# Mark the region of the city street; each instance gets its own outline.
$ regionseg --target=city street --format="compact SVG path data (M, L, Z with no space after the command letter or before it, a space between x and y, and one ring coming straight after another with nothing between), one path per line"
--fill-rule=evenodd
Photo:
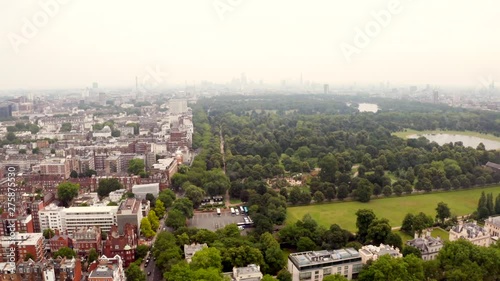
M156 265L156 263L153 257L153 251L151 248L150 253L147 257L146 257L141 265L141 269L146 275L147 281L159 281L163 280L163 276L160 270ZM157 235L163 230L165 222L165 218L160 220L160 225L155 236L153 238L151 242L152 246L156 240ZM149 263L147 267L145 267L145 262L148 257L150 259ZM148 277L148 272L152 272L151 273Z

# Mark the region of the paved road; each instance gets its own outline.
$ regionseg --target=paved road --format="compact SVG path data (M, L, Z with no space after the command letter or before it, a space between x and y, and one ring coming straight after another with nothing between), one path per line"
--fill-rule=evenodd
M147 276L147 281L160 281L164 279L160 270L157 266L153 258L151 258L150 263L149 261L148 267L146 267L144 271L147 275L149 271L150 273L151 271L151 275Z
M152 272L150 276L147 276L147 280L150 281L156 281L163 280L163 277L161 273L156 265L154 260L153 258L152 251L149 252L148 256L150 260L148 267L145 267L145 262L147 258L146 257L140 267L142 271L146 274L151 271ZM161 219L159 229L156 234L153 238L151 242L152 246L156 240L158 233L163 230L165 221L164 219Z

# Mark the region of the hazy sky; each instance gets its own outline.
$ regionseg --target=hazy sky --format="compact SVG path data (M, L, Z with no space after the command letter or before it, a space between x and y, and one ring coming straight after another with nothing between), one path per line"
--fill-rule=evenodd
M168 73L168 83L198 82L202 80L225 82L245 72L249 80L275 82L285 79L299 79L301 72L305 80L341 84L389 81L394 84L475 85L486 79L500 80L500 0L463 1L459 0L365 0L175 0L50 0L28 1L0 0L0 89L83 88L96 81L104 88L134 85L136 76L142 77L156 67ZM52 3L47 13L41 3ZM379 15L379 23L375 18L374 13Z

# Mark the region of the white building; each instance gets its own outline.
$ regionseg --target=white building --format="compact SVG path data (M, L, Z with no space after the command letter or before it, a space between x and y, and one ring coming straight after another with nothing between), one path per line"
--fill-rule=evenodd
M409 246L415 247L421 252L421 256L423 260L434 260L437 256L439 252L444 245L440 237L435 238L431 236L431 231L427 231L419 237L417 232L415 233L415 237L413 240L409 240L405 243Z
M116 190L109 193L109 200L113 202L119 202L123 196L127 191L126 189L118 189L120 190Z
M180 114L188 111L187 102L187 100L185 99L171 99L169 102L169 112L172 114Z
M54 230L57 229L61 231L68 231L70 234L78 228L97 226L104 232L108 232L111 228L111 226L117 223L117 218L118 206L102 206L80 207L69 207L71 208L57 207L55 204L51 204L39 212L40 228L43 230L49 228Z
M151 193L155 198L158 197L159 191L159 183L153 183L149 184L144 184L134 185L132 188L132 193L134 193L136 198L141 199L145 199L146 195L146 194Z
M88 279L90 281L126 281L125 272L123 266L123 261L121 257L117 255L113 258L109 258L104 255L99 258L97 267L89 274Z
M194 243L190 245L186 244L184 246L184 250L185 258L187 263L190 263L195 253L207 247L207 245L206 243L200 244Z
M253 264L251 264L246 267L234 267L233 270L233 279L236 281L258 281L262 280L263 276L262 272L260 270L260 266Z
M363 264L365 264L369 261L367 260L371 260L375 261L380 257L384 255L389 255L396 258L401 258L402 256L399 249L389 245L380 244L380 246L368 245L362 247L359 251L359 253L361 256Z
M491 236L492 240L497 241L500 236L500 216L497 216L493 217L489 217L489 218L485 220L485 228Z
M357 277L363 266L362 259L358 251L353 248L348 248L330 251L326 250L294 253L290 254L288 258L288 270L292 275L292 281L311 280L322 280L324 276L335 274L339 274L342 275L350 280Z
M449 233L449 241L455 241L461 238L465 239L478 246L482 246L486 247L490 246L491 242L491 237L486 229L476 224L475 222L471 223L465 223L460 222L459 224L452 227Z
M110 127L108 126L104 126L102 130L98 131L94 131L92 135L94 136L92 137L100 137L104 138L111 137L112 132Z

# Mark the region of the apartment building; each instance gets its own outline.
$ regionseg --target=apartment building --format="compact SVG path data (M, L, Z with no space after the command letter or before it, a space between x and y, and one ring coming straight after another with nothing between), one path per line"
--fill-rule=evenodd
M263 276L262 272L260 270L260 266L253 264L251 264L245 267L234 267L233 270L233 279L236 281L258 281L262 280Z
M98 262L93 262L90 266L90 273L88 277L88 281L125 281L126 279L124 270L123 261L121 257L117 255L111 258L109 258L104 255L99 258Z
M48 159L41 162L39 166L40 168L40 174L43 175L54 175L64 177L65 179L69 178L71 170L70 163L71 162L66 159L62 158L55 158L51 159Z
M16 233L15 235L5 236L0 237L0 253L1 261L6 262L10 262L10 255L15 252L15 261L24 260L28 253L35 257L35 260L38 261L42 260L45 256L45 240L42 233ZM12 247L15 251L10 251Z
M39 212L40 220L40 225L43 230L49 228L54 229L58 229L61 231L66 231L71 234L79 228L84 227L91 227L95 226L99 227L101 231L108 232L111 228L111 226L117 223L116 215L118 210L118 206L101 206L79 207L69 207L71 208L58 207L53 204L51 204L43 210Z
M122 201L118 209L117 214L118 233L123 236L124 232L124 228L126 224L131 224L138 234L140 230L140 223L143 217L142 212L142 206L141 200L134 198L129 198L123 201Z
M83 255L87 255L91 249L95 249L100 254L102 245L101 235L101 231L98 227L94 226L88 227L84 226L79 228L72 234L72 238L73 248L78 254Z
M427 231L420 236L415 232L415 238L406 242L407 245L417 248L421 252L421 256L423 260L434 260L444 245L444 244L440 237L435 238L431 236L431 231Z
M391 257L400 258L404 256L401 254L399 249L389 245L381 244L379 245L381 246L367 245L363 246L359 251L359 253L362 259L362 263L365 264L370 260L376 261L375 260L384 255L390 255Z
M489 217L489 218L485 220L485 228L488 232L492 238L494 240L498 240L498 237L500 237L500 216L497 216L493 217Z
M478 246L482 246L486 247L490 246L491 242L491 236L488 231L484 228L480 226L475 222L469 223L464 223L460 222L459 224L452 227L449 232L449 241L455 241L461 238L465 239Z
M292 281L299 281L307 280L318 281L323 280L324 276L335 274L339 274L344 276L350 280L357 277L358 274L361 270L363 265L361 256L358 251L353 248L345 248L347 249L314 251L294 253L290 254L288 258L288 270L292 275Z

